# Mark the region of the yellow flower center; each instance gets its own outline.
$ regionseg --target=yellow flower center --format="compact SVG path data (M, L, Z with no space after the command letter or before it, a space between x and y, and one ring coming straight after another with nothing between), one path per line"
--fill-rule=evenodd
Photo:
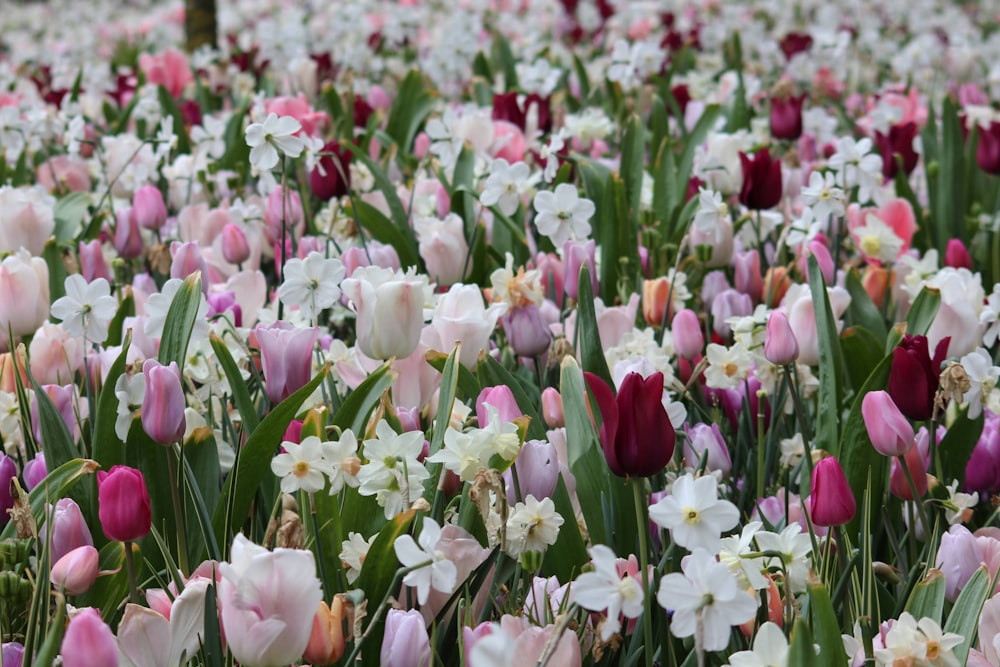
M927 641L926 658L929 660L934 660L939 657L941 652L941 648L937 641Z
M729 377L735 376L738 372L738 365L732 362L727 362L729 363L724 364L723 369L724 373Z
M309 473L310 469L309 463L304 461L300 461L295 463L292 469L292 473L299 478L305 477Z
M871 235L867 235L861 238L861 248L864 253L869 256L877 256L881 248L881 241L877 236Z
M698 510L694 508L690 507L683 508L684 522L690 525L697 525L700 521L700 514Z

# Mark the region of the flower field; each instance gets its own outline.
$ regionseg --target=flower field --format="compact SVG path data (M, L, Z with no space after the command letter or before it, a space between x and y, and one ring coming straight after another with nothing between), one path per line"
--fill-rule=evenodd
M1000 6L962 1L472 0L90 2L11 2L0 15L0 631L3 667L382 665L392 666L1000 667Z

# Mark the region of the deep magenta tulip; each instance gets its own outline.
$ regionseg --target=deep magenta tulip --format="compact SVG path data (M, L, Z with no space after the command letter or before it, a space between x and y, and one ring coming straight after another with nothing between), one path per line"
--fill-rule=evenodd
M169 366L165 366L153 359L147 359L142 367L146 385L141 414L141 420L144 431L158 444L169 445L182 439L186 428L185 408L186 402L182 385L180 372L176 362L171 362Z
M897 154L901 157L905 174L910 174L919 160L919 156L913 147L913 143L918 133L918 128L915 122L910 122L892 126L887 134L875 131L875 144L879 149L883 159L883 175L886 180L891 180L895 177L898 167L896 160Z
M810 499L810 516L813 523L819 526L827 527L840 525L850 522L856 514L856 501L842 468L834 457L827 457L818 462L813 469Z
M933 358L930 357L928 339L924 336L905 335L902 341L893 351L893 358L888 386L888 391L899 410L907 417L916 421L924 421L932 418L934 398L938 388L942 362L945 358L950 341L950 337L943 338L936 347Z
M596 400L602 419L600 438L607 462L612 472L621 477L643 477L655 474L663 470L673 455L676 435L662 402L664 381L663 373L657 372L644 379L639 373L631 372L624 379L616 397L610 387L595 374L585 373L587 383Z
M973 268L971 257L964 243L960 239L954 238L949 240L946 249L944 260L944 265L949 267L958 268L962 268L970 270Z
M782 194L782 176L780 159L773 159L767 149L763 148L754 154L752 158L741 152L739 155L743 173L743 182L739 198L740 202L749 209L756 210L763 210L772 208L780 202Z
M350 187L350 164L352 153L335 141L330 141L324 145L321 152L330 154L322 157L316 167L310 172L309 181L310 187L315 195L321 200L326 201L346 194Z
M139 470L125 466L113 466L109 472L98 471L99 517L105 534L110 540L123 542L139 540L147 535L151 526L150 499L144 478Z
M976 159L977 163L982 170L990 174L996 175L1000 174L1000 122L991 121L988 128L979 127Z
M782 97L771 97L770 124L772 136L777 139L796 140L802 135L803 127L802 108L806 96L803 94L798 96Z

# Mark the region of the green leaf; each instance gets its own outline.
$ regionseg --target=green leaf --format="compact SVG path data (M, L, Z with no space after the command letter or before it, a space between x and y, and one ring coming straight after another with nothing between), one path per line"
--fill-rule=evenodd
M620 166L620 174L625 186L628 211L630 219L636 219L640 206L646 148L645 127L638 115L633 112L625 122L622 143L622 152Z
M844 383L843 374L844 361L837 329L836 319L833 314L821 270L815 257L810 255L808 259L809 280L816 320L819 352L819 395L814 446L830 452L836 452L839 439L842 395Z
M791 636L788 658L788 665L804 666L812 664L816 659L813 639L807 621L800 617L795 623L792 631Z
M546 552L542 568L543 576L557 576L560 581L571 581L578 575L589 560L585 545L575 518L575 513L562 475L560 475L552 498L556 510L564 520L555 542Z
M356 215L356 221L360 227L368 231L374 239L392 246L396 251L403 266L415 266L420 261L416 246L412 244L393 222L386 217L381 211L361 199L355 198L349 206L348 214Z
M840 341L844 356L848 376L852 388L856 391L862 387L872 369L878 365L884 355L883 349L884 343L880 343L876 336L864 327L850 327L841 334Z
M43 248L42 257L47 265L49 276L49 297L53 302L65 295L65 281L68 276L65 264L63 260L63 251L55 239L49 239L45 244Z
M581 266L578 284L578 303L575 338L579 341L573 345L579 352L583 369L596 375L606 382L609 386L615 387L607 363L597 323L592 285L587 264Z
M123 344L121 353L111 366L104 382L104 387L97 397L97 410L94 425L93 457L105 470L109 470L112 466L120 464L124 461L124 444L116 432L117 411L119 402L115 392L115 387L118 380L124 373L131 340L129 334Z
M450 422L455 400L455 396L458 384L458 373L457 369L460 365L458 359L461 349L461 342L456 342L455 346L449 355L442 371L438 407L435 417L433 433L430 444L430 454L436 454L443 445L447 426Z
M250 434L238 457L235 467L229 475L213 515L213 525L218 544L229 544L227 529L242 522L247 515L258 486L270 469L270 462L286 430L302 404L313 393L326 377L328 369L324 368L303 387L274 407L271 411Z
M220 495L221 474L218 445L211 428L197 428L184 443L184 466L182 471L185 481L186 511L188 534L188 543L192 555L197 563L201 556L194 545L205 545L207 557L213 560L221 560L223 556L216 540L212 525L210 510L216 506Z
M55 223L54 236L58 244L66 243L76 238L83 229L83 223L89 212L90 194L81 192L73 192L57 200L53 212Z
M420 126L433 109L434 105L434 98L427 88L420 70L414 68L406 76L400 86L389 112L386 127L386 131L403 151L409 151L412 147L414 139Z
M343 402L332 420L333 424L343 429L349 429L362 437L370 414L397 377L396 373L391 371L391 365L386 363L371 373Z
M74 440L70 431L49 395L32 377L31 382L33 386L38 407L39 429L41 433L40 443L44 454L47 470L53 470L72 460L80 457L80 452Z
M943 257L949 239L956 238L965 241L965 217L966 213L964 193L964 140L960 110L951 97L945 97L941 115L941 137L937 195L932 217L933 224L932 228L934 244Z
M964 482L967 464L974 449L982 433L984 425L984 417L981 413L976 419L969 419L965 408L951 425L938 445L939 451L939 457L942 463L945 479L952 480L958 480L960 488Z
M210 335L210 343L216 356L222 367L233 393L233 399L240 416L245 432L253 432L257 428L259 421L257 409L249 393L246 383L237 365L224 341L213 331Z
M54 504L60 499L66 496L71 489L83 478L95 472L98 468L97 462L89 459L75 458L56 468L49 468L49 472L40 484L32 489L28 494L29 502L33 517L39 527L45 522L45 504ZM16 527L13 521L7 523L0 535L0 540L16 537Z
M179 369L183 372L188 346L201 303L202 295L202 282L200 274L196 272L186 278L174 296L166 317L158 354L158 359L161 364L167 365L171 362L177 362Z
M941 296L940 291L934 288L924 287L913 302L906 319L907 326L906 333L912 335L926 335L939 310L941 302Z
M516 60L513 54L508 41L503 35L498 32L494 34L493 49L494 60L499 69L503 70L505 87L509 90L518 88L518 80L516 66Z
M816 631L815 640L820 648L816 661L817 667L842 667L847 663L848 657L845 652L840 631L840 624L831 600L829 592L824 585L817 583L809 584L809 602L810 624Z
M373 611L390 591L399 566L394 549L395 540L409 530L416 513L411 509L402 513L387 523L371 546L356 584L356 588L364 591L369 606ZM365 631L367 638L362 648L363 664L379 664L379 657L385 625L384 616L372 627L367 627Z
M881 505L884 486L886 458L874 449L868 434L861 408L863 399L867 393L884 389L888 381L892 359L892 355L886 355L874 369L863 386L856 395L843 429L838 458L844 470L858 505L862 505L866 496L871 507L875 508ZM849 534L857 534L860 526L861 516L855 516L848 528ZM870 489L868 483L870 473L873 482Z
M965 664L971 647L976 636L980 616L983 606L991 594L991 577L985 566L981 565L972 576L961 590L949 614L943 629L947 632L957 633L963 637L962 642L953 648L959 664Z
M945 575L939 570L931 568L925 578L916 584L907 601L905 610L909 612L917 619L928 617L940 624L944 608L946 585Z
M847 315L850 322L856 326L862 326L875 336L884 348L888 332L885 319L864 288L855 270L849 270L846 275L845 286L851 297L851 302L848 308Z
M180 154L187 154L191 152L190 143L185 125L183 116L180 111L174 99L163 85L158 85L158 96L161 108L168 115L172 118L173 124L173 132L177 138L176 152Z
M477 378L470 370L463 365L459 364L457 368L458 378L458 382L457 386L459 394L467 399L475 399L481 391L481 387ZM446 363L450 356L440 352L432 350L427 352L425 356L428 363L439 372L443 373Z

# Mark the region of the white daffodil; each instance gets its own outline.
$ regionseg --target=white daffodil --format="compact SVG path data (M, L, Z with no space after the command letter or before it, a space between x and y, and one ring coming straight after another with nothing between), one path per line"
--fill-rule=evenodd
M789 645L788 641L780 627L773 622L768 621L761 626L754 639L752 650L734 653L729 659L728 667L787 667L788 663Z
M496 454L506 461L512 461L517 455L520 449L521 442L516 424L512 422L505 422L501 421L497 408L488 403L484 403L488 415L486 427L470 431L479 442L479 446L489 452L488 456Z
M172 278L165 283L159 293L151 294L147 300L145 307L145 318L143 324L143 331L147 337L157 339L162 337L170 307L175 297L185 281L177 278ZM208 318L209 306L203 292L200 297L200 302L190 340L194 342L207 339L210 332Z
M700 550L683 558L682 565L683 574L674 572L667 575L662 579L657 596L658 603L673 614L670 625L671 633L680 638L689 637L700 632L703 647L709 651L722 651L728 644L732 627L753 619L757 609L757 603L753 596L739 587L737 580L726 566L716 561L710 553Z
M114 392L119 401L115 426L116 435L123 442L127 442L128 433L137 411L142 405L146 389L145 374L136 372L131 378L123 373L116 382Z
M524 502L517 503L507 522L507 552L515 558L525 551L536 551L541 552L555 543L561 526L565 520L556 510L553 501L549 498L544 498L540 501L529 493Z
M729 348L713 343L707 346L706 355L708 365L705 371L706 385L711 388L724 389L733 389L739 387L746 378L751 368L753 360L752 356L740 343Z
M780 561L788 576L790 586L793 592L799 592L805 589L808 570L809 555L812 550L812 542L808 533L802 533L802 527L797 523L793 523L782 530L780 534L767 531L760 531L755 536L755 540L760 551L773 552Z
M459 476L462 482L471 482L480 471L488 467L488 462L492 452L487 443L481 438L477 438L471 433L464 433L450 426L446 432L442 449L426 459L431 462L440 463L448 470Z
M875 650L876 665L887 667L898 664L916 664L931 667L959 667L960 663L953 649L963 641L963 637L955 633L944 633L937 622L927 616L918 620L908 612L904 612L885 635L885 648Z
M360 482L359 493L364 496L374 495L379 505L383 507L386 519L390 519L402 512L408 504L423 494L423 482L431 475L417 458L423 449L424 435L422 431L413 431L398 435L385 420L380 420L376 427L376 439L365 439L363 454L367 461L360 468L358 478Z
M737 525L739 521L739 510L730 501L718 499L718 484L716 478L710 475L695 479L693 475L687 474L678 478L674 483L669 494L649 508L649 518L662 528L670 531L672 541L691 551L702 549L712 554L718 554L721 548L721 534Z
M876 152L872 152L873 144L871 138L865 137L857 141L851 137L845 136L838 139L836 143L836 151L828 161L829 166L838 172L837 181L846 191L858 186L858 201L863 203L871 199L873 192L880 186L882 179L882 157Z
M990 395L995 388L1000 377L1000 367L993 365L992 358L984 348L979 348L973 352L962 357L960 362L967 375L971 385L969 390L963 394L962 402L968 405L968 417L975 420L982 412L984 404L988 402Z
M346 569L347 582L353 584L360 575L364 562L371 547L379 533L376 533L366 540L363 535L356 532L350 532L347 539L341 543L341 552L339 557Z
M340 297L340 283L345 276L346 270L342 262L335 258L327 258L321 253L313 251L303 260L298 258L287 260L282 271L283 281L278 292L279 299L287 306L298 306L303 317L310 320L321 311L334 305Z
M601 627L601 640L607 642L621 627L619 616L623 614L628 618L637 618L643 613L644 592L640 583L630 576L619 576L616 566L616 556L610 548L604 545L595 545L589 549L594 570L580 575L572 585L570 591L572 601L588 611L605 612L606 618Z
M360 465L360 460L357 455L358 445L355 434L350 430L344 430L338 441L326 441L321 443L322 456L327 464L330 483L330 495L335 495L341 491L345 485L356 489L360 483L357 476Z
M496 206L505 215L510 216L516 212L520 201L520 194L527 185L530 174L530 170L527 164L520 162L511 165L503 158L492 161L480 200L482 205L488 207Z
M1000 334L1000 283L996 283L993 288L993 292L988 297L983 310L980 315L980 322L987 327L983 335L983 345L989 348L993 346Z
M902 248L903 241L884 221L872 214L866 214L863 226L855 228L851 233L858 248L864 256L883 262L895 262Z
M314 493L323 490L326 483L326 476L330 474L329 464L323 459L320 439L316 436L308 436L299 443L286 441L281 444L285 452L274 457L271 462L271 470L276 476L281 478L281 490L285 493L293 493L299 490Z
M453 593L457 580L457 567L437 547L441 537L441 527L431 518L425 516L421 533L416 543L410 535L402 535L396 539L393 545L397 558L404 567L416 568L406 574L402 583L417 588L418 602L423 606L427 601L431 588L447 594Z
M293 135L301 129L299 121L290 116L280 116L270 112L263 122L252 123L245 129L245 138L247 145L251 147L250 158L251 165L262 171L269 171L277 165L282 155L297 159L304 147L303 139Z
M954 480L947 488L949 495L948 500L944 502L945 515L949 525L955 525L963 523L969 519L972 515L972 510L978 503L978 494L971 494L963 493L958 491L958 480Z
M762 526L761 522L753 521L744 526L739 536L733 535L721 539L721 548L719 554L719 561L729 569L737 578L742 588L751 587L756 590L761 590L769 587L769 580L761 572L766 568L762 558L750 558L745 556L754 550L753 541L754 537Z
M802 189L801 194L802 200L805 205L811 207L817 219L824 222L828 220L830 215L838 217L845 215L846 196L843 189L837 187L835 175L829 172L823 174L814 170L810 176L808 186Z
M98 278L89 284L81 274L72 274L64 282L66 295L57 299L51 306L51 316L62 320L62 326L72 337L82 337L92 343L102 343L107 339L109 326L118 309L117 301L110 295L110 285L106 279Z
M590 219L597 209L591 200L580 197L576 187L567 183L562 183L556 187L554 192L546 191L539 191L534 198L534 207L536 211L535 224L540 234L548 237L557 248L561 248L565 242L571 238L579 240L586 239L591 233Z
M706 235L712 234L718 243L721 237L723 222L729 222L730 218L729 208L723 200L722 194L711 189L700 187L698 203L699 207L695 213L693 224L696 229Z

